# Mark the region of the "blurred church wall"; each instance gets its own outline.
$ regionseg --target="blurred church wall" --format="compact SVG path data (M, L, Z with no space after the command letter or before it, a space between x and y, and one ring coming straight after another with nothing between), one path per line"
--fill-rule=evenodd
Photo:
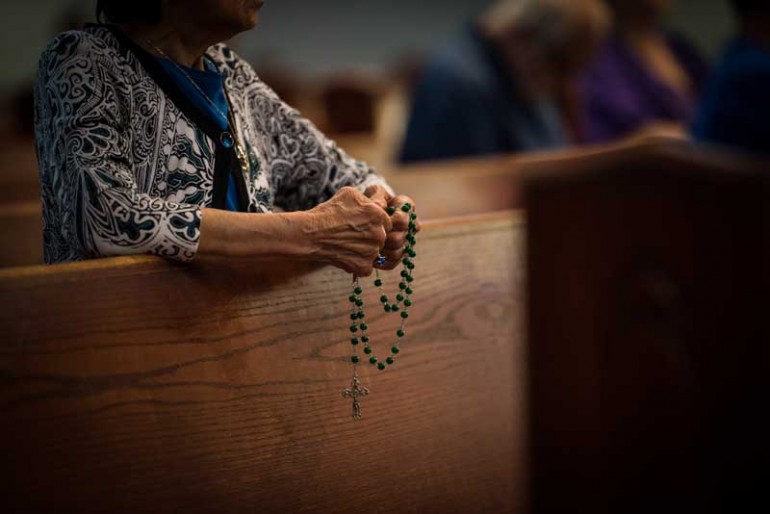
M289 68L316 75L359 69L380 72L404 56L427 52L490 0L390 0L386 2L371 0L329 0L317 2L306 0L268 0L262 15L264 21L256 31L237 39L236 46L242 55L257 64L268 58ZM65 12L72 10L90 18L95 0L3 0L0 4L0 59L4 66L0 79L0 93L6 93L34 76L37 58L46 43L59 28ZM713 56L731 29L731 18L725 0L681 0L672 16L672 24L688 35L709 55Z

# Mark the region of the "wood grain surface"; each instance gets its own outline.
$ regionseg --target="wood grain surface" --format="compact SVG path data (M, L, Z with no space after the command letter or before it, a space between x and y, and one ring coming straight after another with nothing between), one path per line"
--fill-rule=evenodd
M19 268L0 272L0 402L2 451L0 509L4 512L359 512L416 513L523 512L526 507L525 369L521 305L523 294L523 223L514 212L426 225L418 240L415 303L398 363L384 372L362 366L362 381L372 394L363 400L363 421L351 420L351 403L340 395L351 379L347 325L350 277L334 269L263 263L177 266L152 258L124 258L50 267ZM366 280L367 304L374 349L381 356L392 344L396 320L384 319L374 287ZM391 274L384 277L392 289L397 279Z

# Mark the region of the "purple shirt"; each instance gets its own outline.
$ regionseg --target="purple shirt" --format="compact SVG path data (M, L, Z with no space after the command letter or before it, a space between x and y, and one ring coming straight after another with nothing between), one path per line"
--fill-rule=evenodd
M591 143L608 141L627 136L651 121L665 121L689 123L694 116L697 103L697 95L708 73L708 67L693 48L682 39L674 36L667 36L668 45L693 84L696 94L688 95L678 92L657 78L627 44L616 36L608 39L581 79L580 86L584 103L582 120L583 140Z

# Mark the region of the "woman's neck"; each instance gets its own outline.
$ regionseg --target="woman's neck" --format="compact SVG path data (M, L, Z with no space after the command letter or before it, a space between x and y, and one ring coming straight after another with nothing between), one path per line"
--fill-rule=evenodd
M184 18L178 18L174 24L165 21L155 26L138 25L134 26L127 25L122 27L125 33L143 48L153 54L168 58L181 65L199 69L203 69L203 57L207 49L212 45L218 42L216 38L198 27L194 27L184 23Z

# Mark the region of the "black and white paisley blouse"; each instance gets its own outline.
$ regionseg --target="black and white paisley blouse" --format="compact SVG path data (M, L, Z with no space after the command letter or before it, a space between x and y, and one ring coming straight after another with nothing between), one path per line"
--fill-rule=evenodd
M179 90L157 60L113 27L93 25L84 30L63 33L52 42L41 57L36 87L36 134L43 200L45 261L50 264L105 256L150 253L182 261L194 258L200 235L201 211L204 207L224 208L230 169L241 170L232 148L227 148L221 130ZM364 189L372 184L386 184L373 170L347 156L296 111L285 104L257 76L253 69L223 44L211 47L206 54L225 77L225 87L233 110L235 126L251 162L248 171L235 173L241 211L256 213L305 210L327 200L344 185Z

